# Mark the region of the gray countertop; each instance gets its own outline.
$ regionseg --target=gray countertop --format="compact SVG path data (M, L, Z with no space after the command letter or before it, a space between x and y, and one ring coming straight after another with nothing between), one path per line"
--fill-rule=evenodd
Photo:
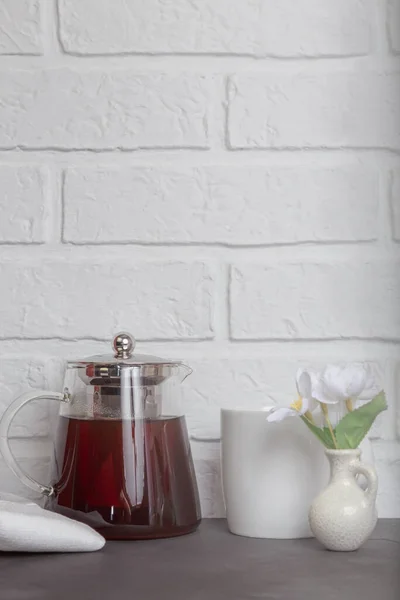
M143 542L108 542L102 551L88 554L73 554L21 555L0 553L0 600L238 600L400 600L400 520L381 520L372 537L362 549L354 553L334 553L326 551L314 540L262 540L238 537L229 534L225 520L205 520L196 533L178 538Z

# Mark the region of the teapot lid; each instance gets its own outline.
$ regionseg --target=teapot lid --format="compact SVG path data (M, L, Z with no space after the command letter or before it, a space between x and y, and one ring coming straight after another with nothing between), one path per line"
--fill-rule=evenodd
M74 362L74 363L87 364L87 363L103 365L130 365L134 366L149 365L155 365L178 366L182 364L179 360L173 361L156 356L144 354L133 354L136 343L135 337L125 332L121 332L114 337L113 342L114 355L108 354L91 356Z
M93 385L120 385L123 372L130 367L138 367L135 369L138 385L158 385L174 373L176 368L182 366L186 367L187 374L191 373L191 369L187 367L180 361L170 361L156 356L141 354L133 354L135 343L134 337L124 331L116 335L113 341L114 355L96 355L76 361L69 362L70 367L79 368L79 376L86 383Z

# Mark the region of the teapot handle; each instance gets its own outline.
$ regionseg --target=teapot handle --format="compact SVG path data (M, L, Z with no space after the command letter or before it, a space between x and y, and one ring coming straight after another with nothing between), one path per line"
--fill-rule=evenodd
M364 464L360 461L358 461L353 465L353 470L354 474L359 474L364 475L367 481L367 488L365 491L366 496L372 501L370 502L375 502L377 494L378 488L378 477L375 468L372 466Z
M16 460L11 450L9 443L9 429L14 418L17 414L25 405L34 400L49 399L61 402L69 402L70 398L69 394L65 394L53 392L41 391L36 391L23 394L12 402L3 415L0 421L0 451L7 465L20 480L27 486L33 490L47 496L53 495L54 491L53 487L41 484L32 478L23 471Z

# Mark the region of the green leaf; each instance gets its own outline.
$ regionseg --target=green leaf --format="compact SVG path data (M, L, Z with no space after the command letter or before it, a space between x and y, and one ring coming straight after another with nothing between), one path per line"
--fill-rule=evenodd
M354 449L358 447L370 429L377 416L383 411L387 409L387 404L384 391L381 391L378 395L369 402L349 413L345 415L337 425L335 431L335 435L339 449Z
M310 422L306 417L302 416L301 418L303 421L312 432L323 444L326 448L330 449L334 449L335 447L330 431L327 427L320 428Z

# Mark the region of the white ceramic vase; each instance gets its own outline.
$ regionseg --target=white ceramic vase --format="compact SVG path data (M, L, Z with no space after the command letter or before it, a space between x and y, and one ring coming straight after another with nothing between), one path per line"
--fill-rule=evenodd
M377 519L376 500L378 485L378 479L374 468L360 462L361 450L325 450L331 469L331 477L329 485L321 492L311 505L309 516L310 527L314 535L327 549L337 551L354 551L361 547L370 536L376 525ZM366 489L361 488L357 480L357 475L363 475L367 483Z

